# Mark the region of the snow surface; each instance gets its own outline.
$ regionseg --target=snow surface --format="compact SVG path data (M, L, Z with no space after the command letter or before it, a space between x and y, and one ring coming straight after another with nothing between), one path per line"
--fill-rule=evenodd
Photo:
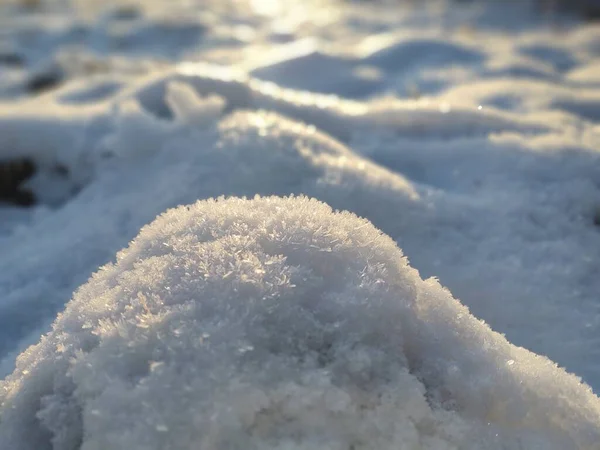
M16 357L41 338L79 287L108 262L148 224L167 209L218 196L305 195L366 218L391 238L424 278L435 277L475 315L514 344L549 358L599 392L600 376L600 27L549 9L541 15L532 1L510 2L342 3L332 0L270 2L120 1L0 1L0 162L27 156L38 169L22 188L32 190L39 203L26 209L0 203L0 371L7 400L0 407L1 439L38 439L47 447L53 432L57 448L78 448L82 430L95 423L89 449L114 425L114 448L136 445L127 439L137 413L109 423L68 408L95 410L92 391L73 391L73 375L49 342L64 331L69 341L83 332L60 325L14 369ZM546 360L511 346L465 313L469 325L419 316L410 304L430 304L401 288L395 296L408 304L393 317L421 317L412 328L402 327L402 352L380 349L390 362L373 361L375 372L400 364L398 384L416 407L384 406L401 417L401 426L371 410L364 426L387 423L384 444L356 443L347 431L361 429L353 396L344 419L332 419L326 410L312 423L301 410L291 427L306 428L306 439L324 439L333 448L366 445L394 446L395 433L435 449L435 440L460 448L596 448L598 398ZM424 344L420 369L405 342L432 342L438 334L463 337L452 353L455 363L433 362L442 352L443 342ZM407 275L385 282L395 286L407 277L439 300L443 318L463 307L403 266ZM266 397L284 395L284 377L262 385L249 377ZM141 431L158 448L173 440L172 426L149 419L139 427L168 426L163 441ZM92 357L94 372L111 374L110 349ZM295 446L268 434L254 437L257 446ZM350 387L325 380L315 392L355 392ZM448 387L444 372L456 371L471 387ZM69 308L83 308L79 320L96 313L76 294ZM234 401L198 391L198 401L234 405ZM325 206L300 206L303 200L294 200L306 219ZM340 287L308 284L297 288L336 293ZM147 352L139 351L130 363L148 366ZM398 250L387 247L385 260L400 264ZM150 401L161 415L160 399L147 396L132 411ZM326 435L318 425L328 419L334 434ZM135 296L110 301L136 306ZM182 349L174 359L190 360L189 350ZM47 377L57 377L56 388L40 382ZM239 280L226 278L223 289L232 289ZM297 397L308 397L294 377ZM45 400L37 418L39 397L55 392ZM225 387L236 381L230 376L218 381ZM64 417L52 409L66 402ZM353 312L337 307L340 320ZM127 348L127 338L122 336L116 348ZM126 380L125 372L116 371L114 380ZM466 329L479 330L470 343ZM193 378L208 383L202 370ZM377 386L388 386L391 380L377 380ZM13 411L11 400L25 402ZM117 411L102 399L102 409ZM494 344L481 349L482 338ZM115 321L118 312L104 311ZM248 215L248 231L256 221ZM364 330L377 328L366 320Z
M423 281L409 265L394 241L364 220L346 212L334 213L328 205L305 198L258 197L254 199L207 200L168 211L142 230L128 248L118 253L116 263L104 266L82 287L55 322L53 331L19 357L16 371L3 382L0 444L10 449L185 449L190 448L329 449L495 449L516 448L539 449L590 448L600 442L600 400L576 377L565 372L548 359L512 345L476 318L433 279Z

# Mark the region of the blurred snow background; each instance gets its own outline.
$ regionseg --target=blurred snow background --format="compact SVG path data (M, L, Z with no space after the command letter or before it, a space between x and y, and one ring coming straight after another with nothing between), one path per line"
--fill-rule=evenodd
M597 390L600 389L600 26L595 23L594 2L492 1L4 1L0 4L0 371L4 377L14 371L16 357L48 331L56 316L90 276L166 209L213 197L304 194L368 219L396 243L422 278L436 277L474 315L513 344L547 357ZM23 365L1 385L0 442L31 442L15 436L30 434L40 448L54 436L56 449L79 448L81 430L96 422L84 414L82 427L64 429L71 412L55 423L51 405L36 416L35 402L46 395L83 409L90 397L73 395L36 377L56 377L58 384L71 383L70 369L44 369L62 359L51 338L22 356ZM591 448L599 429L597 400L576 379L532 361L517 365L517 382L532 373L546 373L545 384L530 387L531 398L550 398L550 407L525 400L513 408L533 414L532 423L556 428L558 448ZM461 417L488 413L464 399L469 388L448 391L449 400L426 398L432 410L455 411ZM547 448L548 442L516 433L500 447L488 438L490 448ZM104 297L99 287L96 294L75 294L73 307L83 322L96 311L84 306ZM463 358L475 344L465 337L453 367L464 377L472 368ZM496 383L495 373L506 363L488 361L473 383ZM568 424L536 415L546 407L575 418ZM125 448L128 438L110 445L94 437L85 448ZM499 396L517 397L522 393L511 385L489 395L493 405ZM127 308L138 300L135 290L113 301ZM571 400L567 405L551 403L568 396L584 395L579 412ZM100 374L111 369L104 356L90 356ZM446 386L413 368L408 368L425 385ZM65 332L65 340L80 339L58 322L52 336ZM462 437L435 437L464 449ZM28 394L16 417L8 406ZM424 339L434 339L432 325L423 325ZM141 364L151 364L146 352L136 354ZM435 294L442 308L454 302ZM154 291L155 278L139 282ZM341 305L334 315L347 314ZM117 312L106 320L119 321Z

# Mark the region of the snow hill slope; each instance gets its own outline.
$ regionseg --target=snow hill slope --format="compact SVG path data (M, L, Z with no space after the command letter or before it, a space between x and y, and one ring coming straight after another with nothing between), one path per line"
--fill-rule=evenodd
M118 254L116 263L104 266L76 293L47 336L20 356L16 371L1 384L0 447L19 450L51 448L55 450L237 448L276 449L410 449L589 449L600 441L600 401L589 388L545 358L512 345L473 316L432 278L424 282L408 264L396 244L366 221L348 213L334 213L328 205L305 198L258 197L253 200L210 200L170 210L142 230L129 247Z

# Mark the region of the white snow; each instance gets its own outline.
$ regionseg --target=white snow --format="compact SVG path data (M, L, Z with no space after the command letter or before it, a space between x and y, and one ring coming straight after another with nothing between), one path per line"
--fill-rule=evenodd
M600 27L559 10L536 11L541 2L341 2L337 0L260 1L0 1L0 376L7 376L0 403L0 449L189 448L203 426L211 428L204 448L235 448L250 438L256 448L596 448L600 389ZM140 242L154 243L149 231L195 236L200 228L177 228L182 219L206 209L205 217L235 217L241 228L213 231L230 236L244 235L257 244L252 250L252 267L267 254L262 221L285 221L289 246L295 238L333 230L299 250L333 250L327 254L341 263L322 269L348 274L339 284L309 279L293 283L293 304L315 316L316 323L298 322L298 329L281 315L265 335L269 342L286 337L301 342L334 317L349 319L347 333L332 334L338 343L349 339L364 350L339 354L348 379L341 380L292 360L288 366L275 357L273 379L261 375L268 352L228 353L238 333L252 337L252 318L218 308L211 317L222 317L224 353L232 356L221 361L208 354L195 356L197 340L202 337L172 303L160 307L176 318L179 313L186 330L170 349L156 340L142 345L143 336L159 336L166 325L153 321L148 328L114 321L142 319L137 291L125 296L127 286L143 286L161 297L168 290L184 289L154 279L136 278L137 269L120 261L110 268L128 279L111 280L119 293L100 289L105 270L97 272L162 212L179 205L195 207L170 212L144 231L127 252L135 256ZM38 203L29 209L2 202L7 179L2 162L28 157L37 166L35 175L19 186L32 191ZM360 380L351 377L353 364L340 355L367 359L374 373L394 372L394 378L373 379L373 389L385 389L390 402L358 401ZM388 236L356 249L353 240L379 235L368 223L305 199L195 202L220 197L305 195L364 218ZM105 314L124 333L93 350L77 340L101 328L92 318ZM380 276L351 269L368 267L369 257L400 269L382 276L371 297L358 295L356 280ZM154 269L182 277L173 260L193 258L186 245ZM72 353L76 369L53 344L59 335L84 353ZM177 299L189 307L220 299L187 292ZM218 293L236 288L244 272L233 272L222 280ZM330 317L308 307L312 294L331 304ZM374 297L383 318L380 331L367 306ZM223 249L215 260L215 271L227 258L238 258L235 248ZM347 234L343 253L333 253L336 232ZM298 264L317 273L316 260L304 256ZM151 395L139 382L164 384ZM25 350L49 331L58 314L73 300L38 346ZM289 263L252 275L263 279ZM222 376L215 375L199 363L210 360ZM396 244L425 281L403 262ZM380 350L374 348L385 332L391 338ZM132 346L121 367L113 360ZM180 398L188 407L177 409L168 405ZM469 315L461 304L509 342ZM130 378L128 364L144 366ZM68 327L91 318L84 330ZM401 327L384 321L386 310ZM277 314L293 312L276 302ZM104 303L132 307L129 313ZM273 296L285 297L289 291L275 289ZM331 299L344 290L344 302ZM276 414L291 417L289 427ZM452 293L443 293L431 276ZM257 304L257 317L268 313Z
M512 345L473 316L433 279L423 281L408 264L394 241L366 221L348 213L335 213L325 204L305 198L258 197L253 200L233 199L210 200L170 210L142 230L127 249L117 254L117 262L103 267L76 293L47 336L20 356L16 371L2 383L0 441L5 449L185 449L191 448L330 449L493 449L516 448L539 449L592 448L600 439L600 400L576 377L558 368L549 360Z

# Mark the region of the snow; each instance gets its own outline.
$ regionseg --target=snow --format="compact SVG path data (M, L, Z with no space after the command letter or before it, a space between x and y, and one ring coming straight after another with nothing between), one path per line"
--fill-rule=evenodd
M238 198L202 201L167 211L140 232L127 249L118 253L116 263L104 266L75 293L47 336L20 356L16 371L3 382L0 442L7 448L99 449L274 448L390 449L394 448L537 449L591 448L600 438L600 401L578 378L558 368L548 359L512 345L476 318L433 279L423 281L409 265L394 241L366 221L346 212L334 213L328 205L306 198L256 197L253 201Z
M276 2L44 1L0 4L0 200L18 192L37 201L30 209L0 202L0 377L6 376L0 402L0 448L188 448L201 433L207 448L236 447L250 438L256 448L396 448L404 441L427 448L594 448L600 428L597 393L600 386L600 325L598 259L600 252L600 27L559 10L536 11L536 2L403 3L321 0ZM137 256L136 244L155 242L148 233L196 236L202 228L178 228L179 221L197 217L234 217L241 229L203 225L229 239L251 238L254 265L266 258L264 222L289 226L279 246L312 236L297 264L285 266L296 250L286 247L280 265L254 275L263 281L274 269L345 272L343 280L295 280L293 290L273 290L277 318L255 351L233 352L237 337L253 340L252 317L238 314L236 299L184 291L177 303L190 308L223 298L213 317L193 316L209 328L217 316L232 342L222 341L224 361L211 354L194 355L201 334L175 304L164 303L167 291L184 287L144 277L114 256L162 213L180 205L194 205L167 213L141 232L127 252ZM300 342L335 320L349 322L334 338L364 350L340 350L339 370L351 378L341 380L314 368L258 350L287 336ZM181 335L161 343L163 321L143 329L138 292L157 292L156 308L185 325ZM366 392L370 410L362 411L352 367L365 359L379 376ZM180 280L179 266L196 251L180 243L181 249L152 268ZM15 187L2 164L25 160L35 164L35 175ZM217 268L239 255L234 247L200 254ZM232 271L213 292L231 292L247 273ZM290 326L290 302L317 319ZM123 274L108 293L100 287L108 269ZM362 272L373 258L384 261L386 275ZM96 332L104 344L92 350L79 340ZM307 256L316 249L335 262L323 267ZM308 304L316 295L332 308L325 312ZM261 369L272 358L278 368L270 379ZM335 233L345 233L345 246L335 253ZM363 278L374 284L372 294L359 294ZM333 214L329 208L357 214L385 234L349 214ZM232 198L258 195L283 197L243 201ZM93 319L104 315L112 325L105 330ZM381 236L359 249L351 242ZM383 390L389 403L368 400ZM214 360L215 374L201 363ZM274 410L292 418L287 426ZM256 318L268 314L257 303ZM397 245L415 270L406 266ZM65 350L54 344L63 335ZM224 195L228 200L201 202ZM130 295L123 290L144 285Z

